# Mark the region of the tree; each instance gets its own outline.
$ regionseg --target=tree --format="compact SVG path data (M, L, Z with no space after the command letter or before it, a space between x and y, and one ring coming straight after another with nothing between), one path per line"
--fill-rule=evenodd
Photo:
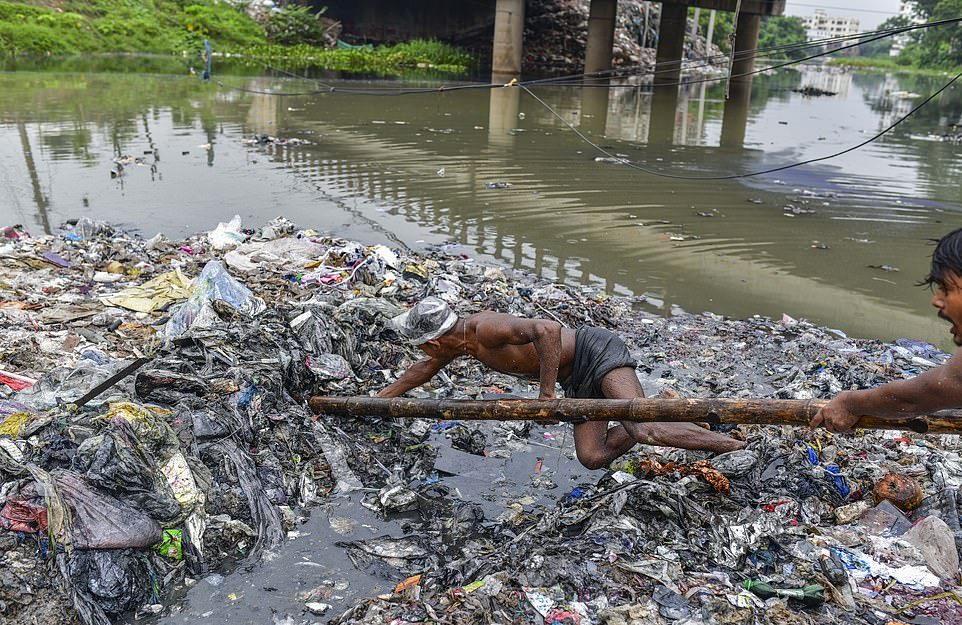
M962 24L958 22L929 28L922 30L917 43L906 52L917 56L919 63L924 66L951 67L962 65ZM935 21L959 17L962 13L962 0L915 0L914 4L918 15L927 21Z
M888 56L894 43L896 38L907 38L907 43L917 40L913 35L913 31L883 38L878 40L866 43L858 47L859 54L864 57L883 57ZM906 17L900 15L889 18L880 24L877 30L885 30L903 28L910 25L911 21Z
M773 56L784 56L790 58L797 58L805 55L805 49L789 47L807 43L807 36L804 21L800 17L773 16L763 19L760 32L758 47Z
M712 42L720 48L722 52L727 54L730 50L730 36L733 30L733 14L725 11L717 11L713 33ZM710 15L710 11L704 10L700 12L699 25L699 32L706 36Z

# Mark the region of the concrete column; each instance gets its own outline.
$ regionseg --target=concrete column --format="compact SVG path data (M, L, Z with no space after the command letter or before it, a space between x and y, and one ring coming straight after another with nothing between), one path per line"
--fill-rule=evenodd
M492 75L508 75L514 78L520 74L523 48L523 37L525 0L497 0L492 60Z
M677 84L681 71L681 62L683 54L687 20L687 4L662 4L658 35L658 44L656 54L656 72L654 79L654 85Z
M755 50L758 45L761 21L761 15L743 13L738 16L736 39L734 44L736 57L732 69L733 81L737 80L751 82L752 76L739 76L754 71L755 63L754 55L751 51Z
M587 75L610 70L612 66L612 55L617 8L617 0L591 0L590 7L586 53L584 70Z
M732 77L729 87L729 97L725 106L721 138L721 145L727 147L741 147L744 142L747 125L753 76L745 75L753 71L755 65L754 56L750 51L757 48L761 21L761 16L752 14L741 13L738 18L736 38L734 48L736 57L732 67ZM744 54L739 58L740 52Z
M711 10L709 17L708 27L707 31L706 38L708 44L708 50L711 51L711 45L713 41L713 37L716 18L716 10Z
M680 79L685 37L687 30L687 5L662 3L659 27L654 80L654 91L650 119L649 143L661 143L670 144L673 140L678 98L678 83Z

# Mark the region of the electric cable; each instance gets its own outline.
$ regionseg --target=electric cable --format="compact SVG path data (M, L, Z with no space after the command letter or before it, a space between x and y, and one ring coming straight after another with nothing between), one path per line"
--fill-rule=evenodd
M692 176L662 172L645 167L611 153L590 139L526 86L520 83L517 85L543 106L555 117L563 123L586 143L602 154L627 167L660 177L687 180L701 180L708 181L731 180L751 177L778 172L809 164L832 159L854 151L877 140L905 121L946 90L962 77L962 72L960 72L939 89L931 94L907 113L889 126L867 139L853 146L826 156L812 158L797 162L747 173L710 176Z

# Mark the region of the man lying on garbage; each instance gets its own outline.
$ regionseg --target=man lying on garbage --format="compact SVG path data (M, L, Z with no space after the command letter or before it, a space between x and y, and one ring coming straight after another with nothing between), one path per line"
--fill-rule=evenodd
M926 415L939 410L962 407L962 350L958 350L945 365L922 373L914 378L888 383L873 389L843 392L822 408L809 424L812 429L822 426L833 432L850 432L862 416L902 418ZM951 324L950 331L957 346L962 346L962 229L957 229L939 240L932 256L930 273L923 283L933 288L932 304L938 311L937 316Z
M635 365L623 341L609 330L585 326L576 331L549 320L520 318L501 313L483 312L461 319L440 299L429 296L391 322L404 338L420 347L427 357L414 364L393 383L379 392L378 397L396 397L431 380L443 368L458 357L469 356L502 373L540 381L540 399L554 399L556 381L561 381L566 397L628 399L645 396L635 372ZM693 424L646 423L626 422L609 429L605 422L587 422L574 425L575 448L579 461L590 470L605 467L637 443L721 452L742 449L743 442Z

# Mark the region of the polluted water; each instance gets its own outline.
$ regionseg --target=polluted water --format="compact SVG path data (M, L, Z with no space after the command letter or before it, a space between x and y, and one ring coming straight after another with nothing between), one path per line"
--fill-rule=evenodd
M0 232L0 357L0 611L4 623L103 625L144 620L163 623L513 623L552 624L775 623L962 624L959 560L962 471L959 437L897 432L858 432L850 437L786 427L726 426L746 449L719 455L639 445L607 469L588 472L576 462L570 426L515 421L483 424L426 418L397 420L310 414L306 400L313 395L368 395L388 385L420 356L393 331L389 320L429 294L446 300L460 316L486 310L553 319L569 327L602 326L621 334L638 363L637 375L649 396L813 399L913 376L945 363L949 355L925 341L869 341L787 316L737 319L678 311L660 317L644 312L652 302L552 282L523 271L484 265L457 247L431 246L419 253L328 236L280 218L250 228L238 217L185 239L145 238L88 217L69 222L45 236L11 225ZM538 396L537 387L466 361L455 361L413 397L485 399Z

